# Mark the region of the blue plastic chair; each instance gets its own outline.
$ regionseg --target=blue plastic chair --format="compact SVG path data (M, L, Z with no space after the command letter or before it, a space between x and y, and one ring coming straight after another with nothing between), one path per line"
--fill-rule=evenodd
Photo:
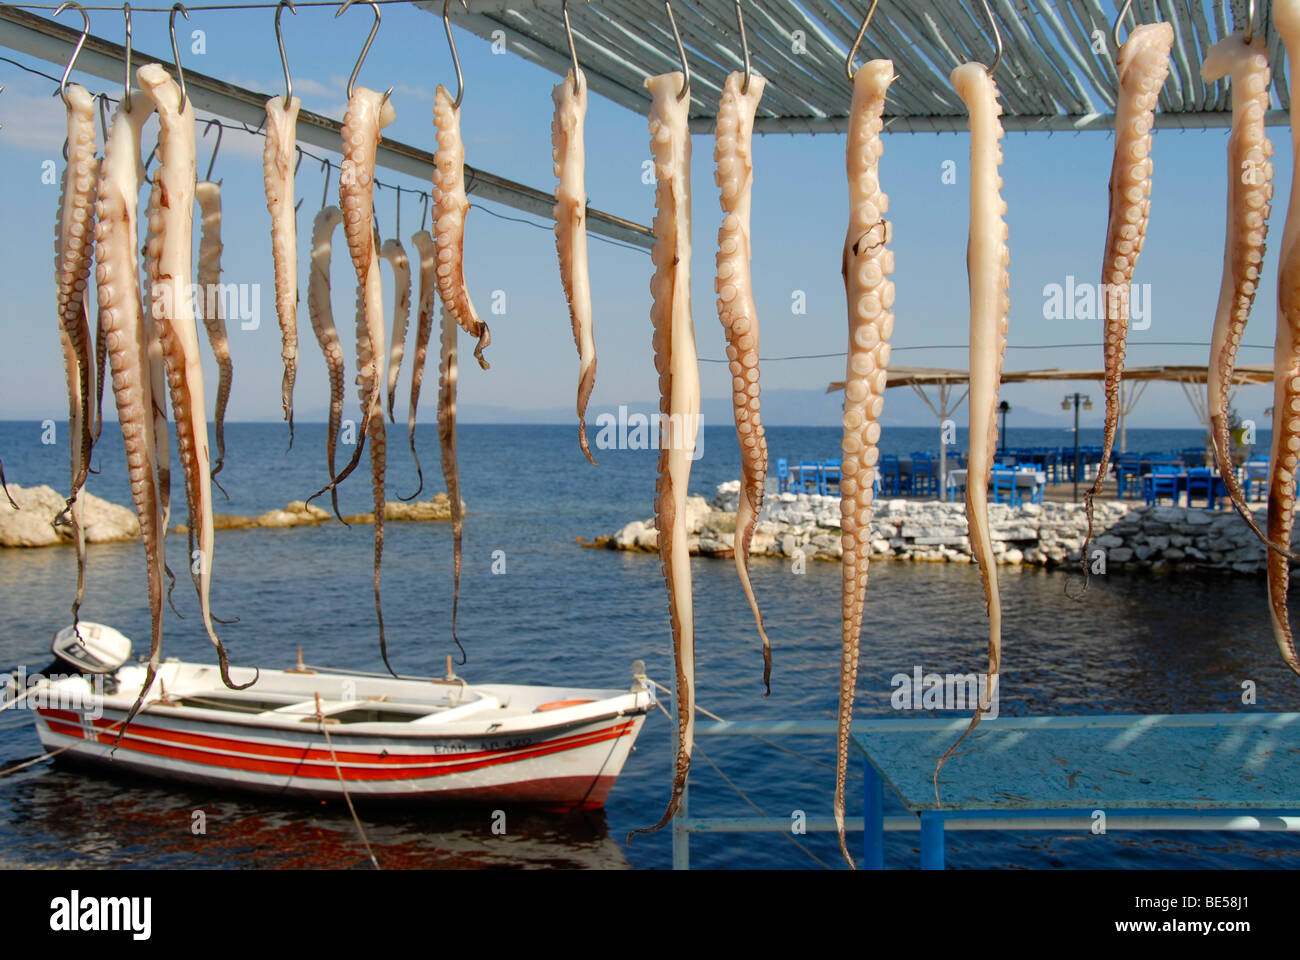
M991 471L991 491L992 501L996 503L1007 503L1013 506L1018 505L1018 496L1016 482L1016 471L1012 469L996 468Z
M1168 496L1172 503L1176 504L1178 497L1178 467L1165 464L1157 464L1152 466L1152 472L1143 477L1143 492L1145 501L1149 505L1156 505L1162 496Z
M798 467L799 475L799 492L803 493L816 492L821 492L824 483L823 470L820 462L801 461Z
M778 486L778 492L786 492L790 486L789 466L786 458L778 458L776 462Z
M880 458L879 472L883 494L898 496L902 494L901 466L898 455L885 455Z
M1115 462L1115 469L1118 500L1124 500L1127 492L1137 492L1140 484L1141 468L1141 456L1136 453L1126 453L1119 456Z
M841 475L841 459L828 459L822 462L822 467L819 479L819 492L823 495L830 495L832 485L837 495L840 489Z
M1252 459L1243 465L1244 480L1243 478L1244 493L1246 500L1264 500L1266 496L1269 465L1268 459Z
M938 496L937 477L933 461L930 454L921 452L914 452L910 455L912 459L911 486L911 496L920 497Z
M1187 505L1190 509L1194 497L1204 497L1206 501L1206 509L1218 509L1219 501L1217 486L1219 478L1216 471L1212 471L1208 468L1194 468L1188 469L1187 486Z

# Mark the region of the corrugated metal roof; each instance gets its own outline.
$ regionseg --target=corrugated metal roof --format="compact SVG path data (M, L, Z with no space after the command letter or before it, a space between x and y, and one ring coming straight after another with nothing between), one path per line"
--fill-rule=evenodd
M990 0L1005 45L996 76L1006 108L1003 123L1008 130L1112 129L1116 77L1112 29L1118 5L1097 0ZM826 132L846 130L851 91L844 73L845 58L871 0L742 0L753 70L769 80L755 127L760 132ZM953 131L966 129L966 111L947 80L954 65L971 60L992 61L993 44L979 0L881 0L859 53L859 59L892 58L899 78L891 88L886 121L890 131ZM649 109L643 79L681 67L663 4L657 0L574 0L568 5L578 58L592 90L641 114ZM1230 121L1230 103L1225 83L1204 84L1199 73L1203 52L1245 18L1245 0L1134 0L1127 23L1169 20L1175 28L1171 73L1161 95L1156 126L1191 128L1226 126ZM725 75L744 68L733 0L680 0L672 6L691 67L692 130L711 131ZM563 76L571 61L559 0L468 0L468 10L450 5L453 23ZM1274 107L1268 122L1286 124L1289 105L1281 43L1270 26L1271 0L1256 0L1255 24L1267 39L1274 68ZM441 18L444 3L432 0L416 4Z

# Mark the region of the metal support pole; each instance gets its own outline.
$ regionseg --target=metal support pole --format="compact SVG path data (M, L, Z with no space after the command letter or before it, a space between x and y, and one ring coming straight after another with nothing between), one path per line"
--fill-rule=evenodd
M945 870L944 831L944 819L942 815L931 811L923 811L920 816L921 828L920 848L921 870Z
M863 865L864 869L879 870L884 868L884 806L883 781L869 759L864 758L863 768L864 774L864 844Z
M690 870L690 830L687 823L687 819L689 815L689 781L684 786L677 812L672 822L673 854L673 870Z

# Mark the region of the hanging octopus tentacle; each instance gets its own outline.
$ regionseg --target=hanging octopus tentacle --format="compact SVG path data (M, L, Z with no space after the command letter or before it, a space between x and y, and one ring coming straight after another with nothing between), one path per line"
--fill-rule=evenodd
M420 280L416 340L412 368L412 376L408 417L408 442L417 472L418 482L417 490L410 496L400 498L406 501L414 500L422 492L424 484L423 474L415 443L415 432L418 406L432 326L436 292L436 247L431 234L427 231L422 230L412 235L411 240L420 258L419 276Z
M7 487L7 482L5 479L2 462L0 462L0 488L2 488L5 496L14 510L20 509L19 505L14 500Z
M219 182L203 181L196 184L196 195L202 216L202 230L199 248L197 278L201 295L199 306L212 351L218 365L219 377L215 409L215 431L217 458L211 472L212 480L229 500L228 494L215 478L223 470L225 451L224 430L226 410L231 392L233 369L229 343L220 294L221 256L223 249L221 237L222 208Z
M763 502L768 464L767 442L761 418L759 386L759 328L751 274L750 210L753 179L752 142L754 117L767 81L760 76L749 76L749 93L742 92L744 73L731 73L725 81L716 125L715 172L724 219L718 233L717 274L715 282L718 313L727 341L727 354L732 381L732 406L741 458L742 477L736 516L734 558L742 587L755 619L763 647L765 697L770 693L771 651L763 620L752 586L749 568L750 545Z
M894 255L887 245L892 239L892 223L884 219L890 201L879 185L879 159L883 150L881 135L885 96L894 76L892 61L873 59L855 71L846 161L849 187L849 219L842 264L848 308L848 355L844 399L840 506L843 551L841 605L842 647L838 720L836 782L833 809L842 855L854 867L845 839L845 788L859 658L860 640L871 549L871 523L887 373L894 322L894 284L886 278L894 269Z
M353 92L342 124L343 159L340 165L339 187L345 237L359 285L365 289L365 325L367 343L381 356L385 355L385 332L383 320L382 285L379 274L374 229L373 189L376 152L381 139L380 130L395 120L395 111L387 96L359 85ZM364 406L362 424L353 454L345 468L324 487L308 498L309 502L327 491L332 491L355 470L360 461L370 429L371 415L382 415L382 377L378 374L375 359L371 356L358 371L358 380L370 384L371 400Z
M137 255L138 231L137 212L144 171L141 159L141 132L154 107L148 97L133 96L130 110L117 106L101 165L96 204L96 256L97 299L113 381L113 390L124 447L132 499L140 525L140 538L145 552L151 627L150 649L145 681L118 737L140 709L160 666L163 624L164 527L156 471L152 380L149 359L149 327L141 304Z
M1001 655L1001 600L988 511L988 490L996 448L998 395L1007 340L1009 304L1009 263L1007 205L1000 195L1003 182L998 170L1004 158L999 142L1005 134L999 118L1003 113L997 86L983 63L966 63L952 71L951 82L968 109L971 137L971 209L967 259L970 294L970 443L966 498L966 510L972 555L978 563L989 617L988 666L986 685L968 728L937 762L933 777L937 802L939 772L958 745L976 728L997 693Z
M1115 151L1109 187L1109 215L1102 271L1102 286L1104 306L1105 413L1103 447L1095 482L1084 498L1088 525L1080 560L1086 584L1090 573L1088 559L1093 523L1093 499L1101 493L1109 468L1118 425L1119 401L1128 329L1130 288L1134 270L1145 240L1150 213L1152 129L1159 93L1169 72L1173 30L1169 23L1141 24L1130 33L1120 51L1117 66L1120 87L1116 107Z
M443 303L465 332L478 339L473 354L483 370L490 366L482 354L491 341L488 325L480 319L470 299L464 276L463 249L466 215L470 207L464 185L464 146L460 132L460 112L443 86L439 85L435 93L434 117L437 133L433 187L435 242L437 253L437 287Z
M1296 498L1296 474L1300 452L1300 181L1293 163L1292 183L1282 241L1278 285L1278 313L1274 358L1274 397L1267 520L1267 536L1274 544L1291 544ZM1267 557L1267 581L1274 638L1286 665L1300 675L1300 664L1290 624L1287 603L1290 574L1289 555L1285 552L1269 551ZM1292 87L1297 81L1296 58L1300 56L1300 0L1279 0L1273 4L1273 21L1286 49ZM1291 126L1293 157L1300 148L1300 129L1293 120Z
M552 126L554 173L558 179L553 210L555 235L562 285L569 309L572 331L580 360L576 407L578 416L580 448L590 463L596 464L590 449L586 426L586 410L594 385L596 366L588 259L586 216L584 121L587 108L587 85L583 72L571 70L552 92L555 110Z
M1287 549L1269 541L1251 512L1232 463L1229 410L1237 353L1256 295L1265 248L1273 189L1272 143L1267 137L1264 118L1269 106L1270 71L1267 48L1261 35L1249 46L1238 33L1217 42L1207 53L1200 72L1207 83L1231 76L1233 123L1228 145L1228 204L1224 267L1212 336L1207 381L1211 434L1216 462L1234 507L1258 538L1273 550Z
M94 241L94 207L99 164L95 157L94 99L81 85L71 84L67 88L68 163L64 173L55 236L56 301L69 404L70 462L70 489L65 508L55 520L56 525L71 523L77 556L77 591L71 608L75 625L84 595L86 559L85 536L82 521L84 501L80 494L89 471L95 425L92 397L95 389L94 347L89 328L87 296Z
M393 330L387 368L387 408L390 421L394 421L394 402L403 356L411 303L411 272L409 258L399 238L391 238L383 243L379 255L390 263L394 276L394 307Z
M236 686L230 679L226 649L214 631L210 605L211 573L215 540L203 376L191 292L192 225L195 185L195 138L193 104L187 99L179 110L180 90L160 64L147 64L136 73L143 91L154 103L160 119L159 167L154 176L160 203L151 213L151 229L160 241L154 302L176 426L178 452L184 471L189 527L198 543L191 556L204 627L217 652L222 680L229 688L242 690L257 680Z
M344 403L345 380L344 357L333 315L331 300L330 262L332 255L332 235L336 226L343 221L343 211L335 206L327 206L317 214L313 224L310 274L308 292L308 309L313 329L323 354L329 379L330 401L327 435L327 464L331 482L335 479L335 456ZM336 516L342 521L336 488L331 488L332 505Z
M441 462L451 515L453 534L453 575L452 638L460 652L462 665L466 662L466 654L457 632L459 586L462 562L462 541L464 512L460 492L456 431L457 365L457 340L458 326L454 318L444 305L441 312L439 380L437 406L437 417Z
M298 306L296 212L294 205L296 154L296 125L301 103L297 97L291 97L287 105L281 95L268 100L265 107L267 117L263 165L265 193L270 217L277 317L280 327L284 370L282 378L282 405L284 418L289 424L291 449L294 435L293 398L298 354L297 313Z
M143 251L145 283L145 329L147 341L147 355L151 385L151 417L153 421L154 467L157 478L163 536L170 525L171 505L170 438L167 417L167 379L161 339L160 307L154 301L159 288L159 259L162 244L161 236L155 229L155 222L161 226L161 184L155 177L146 208L147 235ZM164 573L168 581L167 602L177 616L182 618L172 599L176 578L164 561Z
M632 831L629 835L653 832L667 825L677 811L689 772L694 738L695 686L694 626L691 573L686 518L686 499L700 405L700 386L690 296L691 225L689 97L677 97L686 79L680 71L647 78L645 85L653 95L648 124L656 178L656 213L652 224L655 240L651 255L655 270L651 280L653 344L660 389L660 451L658 456L655 507L661 565L667 587L676 676L677 738L674 781L666 810L656 825Z

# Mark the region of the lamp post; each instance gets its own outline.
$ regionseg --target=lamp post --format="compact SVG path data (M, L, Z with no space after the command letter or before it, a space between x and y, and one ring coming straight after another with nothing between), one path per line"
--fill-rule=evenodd
M1084 410L1089 410L1093 407L1089 397L1077 392L1066 396L1062 402L1062 409L1068 411L1073 407L1074 413L1074 464L1073 471L1074 489L1073 498L1077 503L1079 495L1080 456L1079 447L1079 411L1081 404Z
M1000 416L1000 437L999 452L1004 455L1006 451L1006 416L1010 412L1011 408L1008 402L1004 400L998 405L998 412Z

